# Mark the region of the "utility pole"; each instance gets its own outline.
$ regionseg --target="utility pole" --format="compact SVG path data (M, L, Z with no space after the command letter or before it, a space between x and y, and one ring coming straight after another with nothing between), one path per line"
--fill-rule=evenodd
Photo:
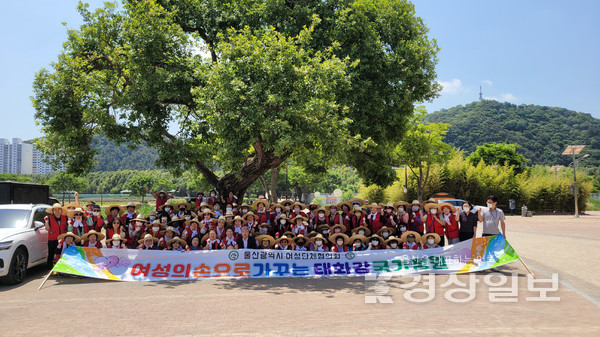
M585 145L569 145L562 154L565 155L571 155L573 159L572 165L573 165L574 182L573 187L575 212L574 217L577 218L579 217L578 204L578 192L576 175L576 171L579 161L590 156L586 154L580 158L576 158L577 154L581 153Z

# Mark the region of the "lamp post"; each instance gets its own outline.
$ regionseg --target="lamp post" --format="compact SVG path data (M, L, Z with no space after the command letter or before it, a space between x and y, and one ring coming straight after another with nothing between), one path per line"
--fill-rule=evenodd
M577 154L581 153L585 145L569 145L562 154L565 155L571 155L573 159L572 165L573 167L574 179L573 190L574 194L575 212L574 217L577 218L579 217L578 206L578 193L576 173L577 166L580 161L585 158L589 157L589 153L579 158L575 158Z

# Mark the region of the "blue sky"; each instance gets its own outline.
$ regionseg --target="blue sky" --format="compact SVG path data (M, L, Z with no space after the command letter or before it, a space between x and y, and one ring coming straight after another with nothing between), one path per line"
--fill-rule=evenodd
M566 0L523 1L515 0L490 1L444 0L414 1L416 12L430 29L429 37L436 39L441 49L437 68L438 80L444 87L439 98L425 104L429 112L469 103L478 99L479 87L483 88L484 97L519 104L530 104L556 106L587 113L600 119L600 110L597 95L600 91L600 22L597 18L600 11L600 1ZM72 28L81 25L81 19L76 11L77 0L48 1L44 0L6 1L0 14L0 97L1 138L17 138L30 139L41 135L39 127L35 126L30 99L34 74L43 67L47 67L57 56L66 37L65 21ZM89 1L92 7L98 7L103 1Z

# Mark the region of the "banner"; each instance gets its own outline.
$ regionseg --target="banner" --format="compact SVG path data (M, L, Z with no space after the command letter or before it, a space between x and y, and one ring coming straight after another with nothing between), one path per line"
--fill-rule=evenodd
M405 275L419 273L436 273L445 274L474 272L496 267L518 259L518 255L501 234L490 237L477 238L440 248L421 250L378 250L337 253L327 252L240 249L236 250L191 251L185 252L136 250L128 249L101 249L77 247L69 247L56 264L52 271L70 274L103 279L126 281L149 281L182 280L223 277L231 278L316 277L359 276L380 274L393 275Z

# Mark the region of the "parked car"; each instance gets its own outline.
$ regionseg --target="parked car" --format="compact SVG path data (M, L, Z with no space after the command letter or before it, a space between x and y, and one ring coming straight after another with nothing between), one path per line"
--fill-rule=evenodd
M44 211L51 206L44 204L9 204L7 205L0 205L0 282L7 284L17 284L23 282L27 273L27 269L40 264L46 263L48 254L47 241L48 234L44 226L44 217L48 214Z
M460 199L444 199L442 200L438 200L438 203L449 203L456 207L457 209L462 210L462 206L465 201L466 200Z

